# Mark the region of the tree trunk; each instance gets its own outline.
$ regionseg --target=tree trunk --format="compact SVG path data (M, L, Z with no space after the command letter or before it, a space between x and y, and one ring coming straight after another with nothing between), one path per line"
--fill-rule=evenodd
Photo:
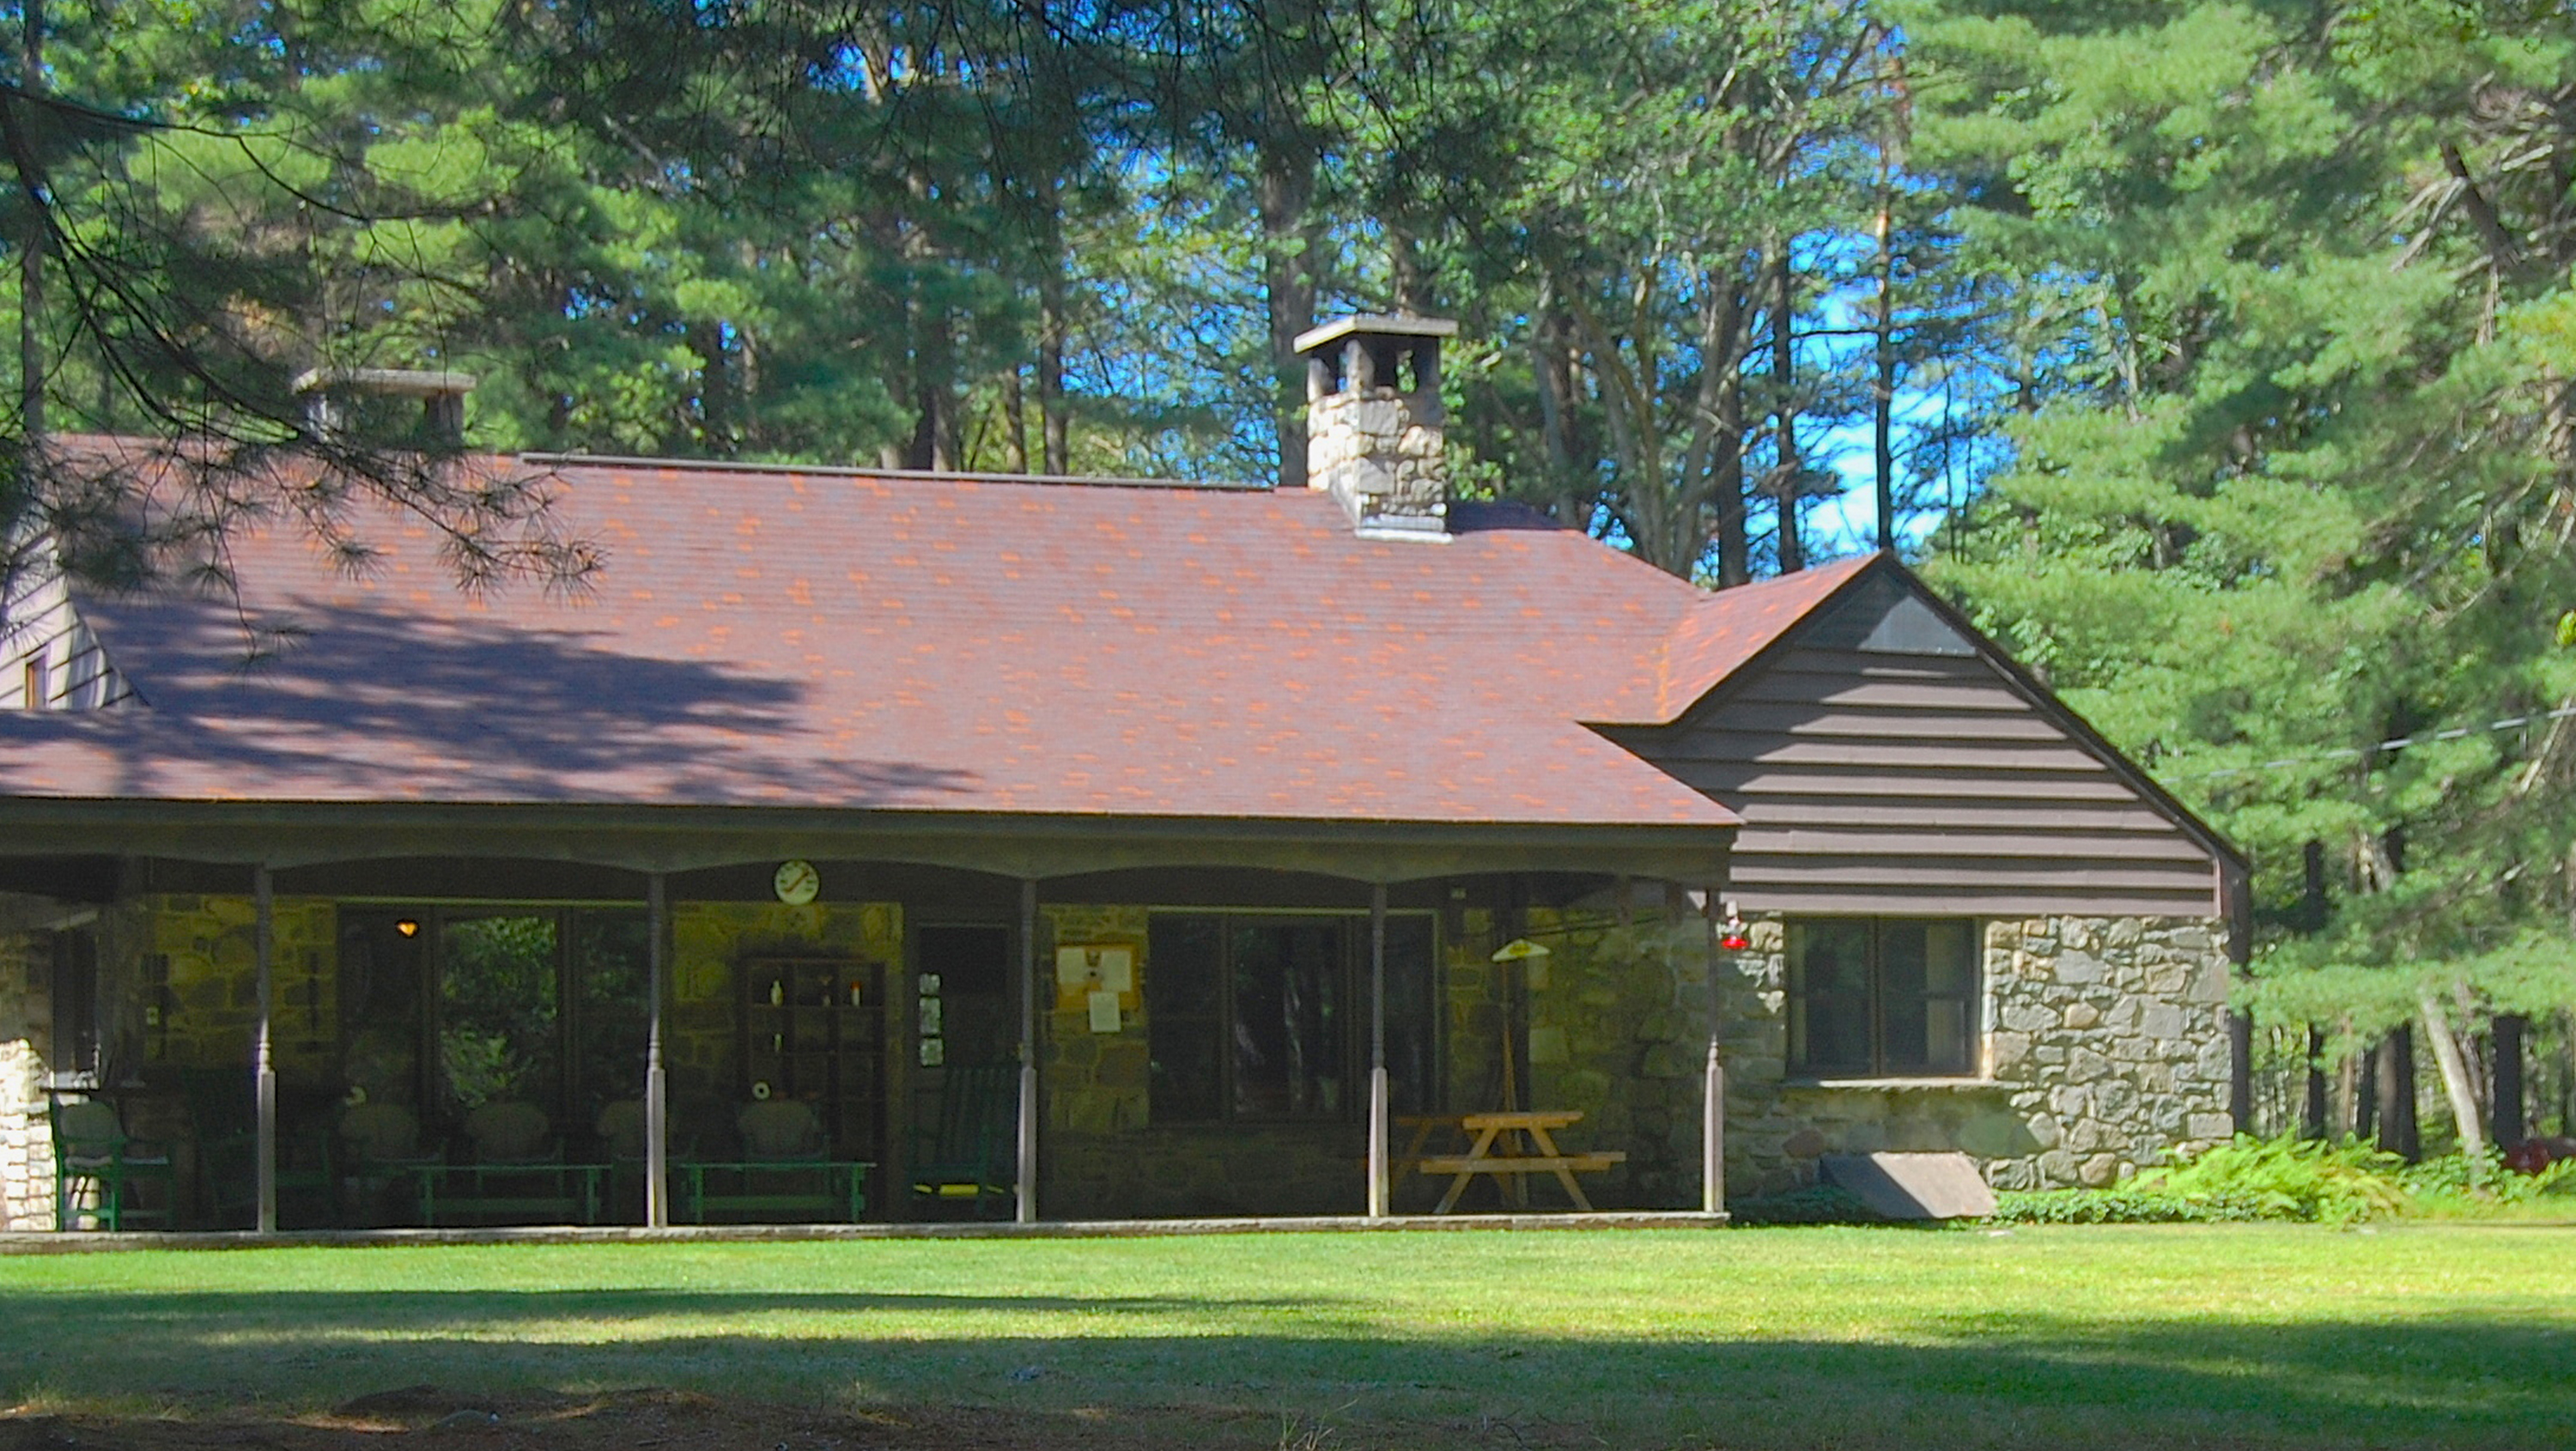
M2401 1024L2391 1029L2381 1043L2377 1057L2377 1140L2381 1148L2411 1162L2420 1160L2421 1149L2416 1110L2416 1075L2412 1027Z
M1064 261L1060 245L1041 285L1039 333L1036 370L1036 385L1041 428L1042 470L1050 475L1064 475L1070 472L1068 419L1064 391L1064 352L1067 327L1065 300Z
M1874 368L1873 383L1873 446L1877 547L1882 552L1895 549L1894 458L1892 440L1892 419L1897 360L1894 338L1892 223L1892 190L1882 161L1880 201L1875 223L1878 247L1875 308L1873 323Z
M2498 1015L2493 1022L2492 1124L2494 1141L2500 1148L2511 1149L2527 1138L2524 1110L2525 1083L2524 1064L2528 1019L2520 1015Z
M1744 398L1740 364L1729 363L1729 374L1719 395L1713 497L1717 514L1716 529L1719 557L1719 586L1724 589L1749 583L1752 577L1744 457Z
M21 427L23 440L34 447L46 432L46 353L43 334L45 306L44 258L47 248L46 209L37 197L42 188L42 178L24 174L25 157L21 157L22 202L27 206L26 230L21 239L20 278ZM43 42L47 25L43 0L22 0L21 87L30 97L44 93ZM20 110L22 127L34 119L32 107ZM25 142L28 151L33 152L33 142Z
M1274 432L1279 460L1279 488L1301 489L1307 486L1304 363L1295 355L1294 338L1313 326L1316 289L1308 223L1317 159L1312 140L1292 127L1266 140L1259 157L1258 200L1264 240L1263 269L1274 381Z
M2323 1139L2327 1137L2328 1107L2328 1077L2321 1063L2326 1041L2324 1032L2311 1024L2306 1031L2307 1066L2305 1076L2305 1092L2301 1118L2301 1135L2309 1139Z
M2376 1109L2378 1101L2378 1070L2380 1047L2375 1042L2345 1061L2351 1099L2352 1136L2357 1140L2373 1140L2376 1134Z
M1003 374L1004 451L1007 471L1025 475L1030 471L1025 397L1021 370L1016 365Z
M2467 1066L2459 1044L2433 995L2428 992L2419 998L2419 1009L2428 1044L2432 1049L2458 1134L2472 1187L2483 1181L2485 1142L2475 1090L2470 1083Z
M1779 567L1782 574L1799 573L1805 566L1798 514L1799 483L1803 465L1796 434L1794 334L1795 279L1785 239L1774 250L1773 264L1775 291L1772 306L1772 367L1775 397L1777 536Z

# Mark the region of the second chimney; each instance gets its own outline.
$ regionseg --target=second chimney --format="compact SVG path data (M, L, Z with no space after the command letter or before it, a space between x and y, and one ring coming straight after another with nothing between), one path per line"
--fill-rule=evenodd
M1300 334L1294 347L1308 362L1308 487L1332 492L1362 536L1446 541L1445 415L1440 390L1439 344L1458 331L1454 321L1408 316L1362 315L1335 320Z

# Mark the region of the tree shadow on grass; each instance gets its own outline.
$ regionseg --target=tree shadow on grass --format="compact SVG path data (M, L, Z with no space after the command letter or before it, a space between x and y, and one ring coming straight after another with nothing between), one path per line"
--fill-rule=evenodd
M1495 1426L1522 1444L1767 1447L2278 1446L2564 1447L2576 1422L2576 1327L2475 1316L2269 1324L2031 1317L1964 1324L1913 1344L1881 1340L1510 1337L1453 1328L1394 1333L1364 1305L1334 1300L581 1290L558 1292L0 1295L0 1362L10 1395L76 1400L135 1398L201 1407L328 1404L366 1390L424 1382L467 1387L651 1385L809 1404L970 1405L1148 1419L1180 1410L1343 1426L1343 1445L1492 1445Z

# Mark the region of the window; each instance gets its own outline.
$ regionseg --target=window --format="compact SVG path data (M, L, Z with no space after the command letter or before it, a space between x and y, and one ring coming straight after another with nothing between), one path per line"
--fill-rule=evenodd
M407 1106L435 1130L487 1100L524 1100L545 1109L563 1131L577 1132L592 1123L605 1103L637 1097L643 1092L649 939L645 914L627 909L348 907L341 912L340 987L342 1073L371 1100Z
M1965 1076L1976 1071L1979 1024L1975 923L1959 919L1813 919L1788 924L1790 1072L1809 1076Z
M1368 1057L1368 918L1326 914L1280 917L1206 913L1157 913L1151 923L1144 974L1152 1057L1151 1113L1159 1123L1208 1122L1229 1119L1345 1120L1365 1107ZM1433 1091L1432 921L1426 914L1402 914L1388 918L1386 1039L1392 1102L1396 1112L1423 1112Z

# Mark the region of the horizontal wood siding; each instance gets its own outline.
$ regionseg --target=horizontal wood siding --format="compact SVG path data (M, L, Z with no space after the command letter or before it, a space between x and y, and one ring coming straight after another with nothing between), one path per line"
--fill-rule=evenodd
M49 570L22 580L0 607L0 709L92 709L117 705L132 697L132 689L113 668L100 641L79 614L60 574ZM40 699L29 699L29 678L40 672L44 683ZM29 670L30 664L41 664L41 672Z
M1669 728L1621 733L1622 743L1745 817L1732 858L1733 895L1745 911L1943 915L2208 915L2217 911L2217 863L2210 851L1986 660L1970 653L1898 654L1859 648L1831 625Z

